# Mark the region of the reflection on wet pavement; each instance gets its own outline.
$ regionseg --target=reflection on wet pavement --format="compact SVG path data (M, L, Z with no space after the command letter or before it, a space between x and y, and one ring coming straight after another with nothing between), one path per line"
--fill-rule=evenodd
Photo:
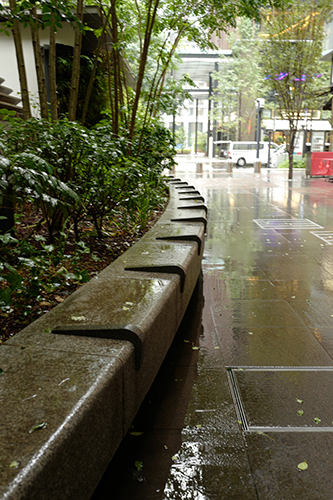
M306 179L304 172L294 171L294 180L288 181L286 171L262 170L261 174L254 174L252 169L236 170L231 175L207 165L201 174L196 173L195 164L183 163L176 171L177 176L192 183L203 196L208 207L208 224L203 265L203 293L196 296L154 386L134 424L134 431L144 432L139 435L128 435L93 499L142 500L159 499L238 500L333 500L333 249L330 239L324 240L315 233L333 231L333 185L322 179ZM247 420L248 431L240 421L239 407ZM298 471L297 464L307 461L308 470ZM237 388L236 395L229 382L232 372Z

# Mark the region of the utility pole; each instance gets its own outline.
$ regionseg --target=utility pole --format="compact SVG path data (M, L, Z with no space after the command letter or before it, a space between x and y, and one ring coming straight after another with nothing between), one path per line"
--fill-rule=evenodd
M255 102L257 111L257 131L256 138L257 144L256 159L258 163L259 161L259 152L260 146L261 126L261 117L263 109L264 109L265 99L259 98L257 98Z

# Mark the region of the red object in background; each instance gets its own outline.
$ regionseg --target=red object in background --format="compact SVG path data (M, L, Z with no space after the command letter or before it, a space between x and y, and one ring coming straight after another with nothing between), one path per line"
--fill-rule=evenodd
M333 176L333 152L312 152L312 156L311 175L314 176Z

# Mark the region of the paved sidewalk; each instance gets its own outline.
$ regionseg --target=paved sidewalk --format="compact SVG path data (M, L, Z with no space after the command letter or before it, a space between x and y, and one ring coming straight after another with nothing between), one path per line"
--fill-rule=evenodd
M104 478L104 484L94 498L195 500L333 500L333 185L322 179L306 179L304 171L294 171L294 181L288 181L286 171L262 169L261 174L254 174L252 169L237 170L231 175L208 166L199 174L194 164L187 163L178 167L175 175L191 182L203 195L209 210L203 269L203 297L199 288L191 310L141 413L135 423L134 432ZM121 464L116 478L112 476L116 463ZM115 496L107 495L108 483Z

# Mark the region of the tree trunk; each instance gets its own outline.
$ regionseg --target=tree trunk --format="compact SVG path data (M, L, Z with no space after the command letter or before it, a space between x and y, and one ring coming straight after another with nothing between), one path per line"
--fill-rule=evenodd
M114 122L115 116L113 97L112 90L112 75L111 68L110 53L109 48L106 44L107 67L108 73L108 89L110 104L112 123Z
M151 37L156 17L159 0L155 0L155 4L154 6L153 13L151 13L151 9L153 0L150 0L149 4L145 37L143 49L140 60L136 89L135 90L135 97L133 105L130 126L129 134L130 140L133 139L136 119L136 115L140 98L144 75L148 56L148 52L150 44Z
M79 84L80 72L80 64L82 41L82 31L77 24L75 27L75 37L73 53L72 75L71 80L71 87L69 101L69 113L68 117L70 121L75 121L76 117ZM77 15L78 19L82 22L83 18L83 0L77 0Z
M39 93L40 113L42 118L48 120L48 109L46 89L45 78L40 41L39 34L36 22L37 22L37 10L35 6L31 11L31 14L35 21L33 25L31 25L31 34L34 54L36 71L38 86Z
M288 179L292 179L293 177L293 154L292 152L288 152L289 160L289 166L288 175Z
M115 8L115 2L112 7L111 16L111 25L112 47L113 71L113 82L114 96L113 100L114 104L114 113L113 130L114 134L118 135L119 125L119 101L118 96L119 82L118 73L120 69L119 64L119 55L115 47L118 42L117 19L116 6Z
M238 141L241 141L242 132L241 127L241 121L240 119L242 115L242 94L241 89L238 94L238 114L237 118L238 120Z
M105 31L111 14L111 11L115 3L115 0L112 0L111 6L109 8L107 15L103 24L102 31L99 38L95 53L95 57L93 67L90 78L86 95L83 107L81 121L82 125L84 125L85 120L88 109L91 94L95 77L98 61L98 59L101 48L103 37Z
M13 190L11 185L9 185L6 190L2 195L2 202L0 205L0 217L5 217L5 219L0 219L0 234L4 234L7 232L12 232L14 227L14 205L12 201L12 192Z
M295 141L297 130L291 129L289 135L288 155L289 163L288 179L291 180L293 177L293 157Z
M21 95L23 107L23 115L25 120L31 118L31 111L29 97L28 86L24 59L20 27L20 23L18 19L14 19L12 30L14 40L16 55L19 77L21 91ZM10 0L9 3L12 14L15 14L16 8L16 0Z
M49 68L50 90L50 99L51 117L52 121L56 121L58 117L57 108L56 80L56 34L54 30L52 23L50 29L50 37L49 60Z

